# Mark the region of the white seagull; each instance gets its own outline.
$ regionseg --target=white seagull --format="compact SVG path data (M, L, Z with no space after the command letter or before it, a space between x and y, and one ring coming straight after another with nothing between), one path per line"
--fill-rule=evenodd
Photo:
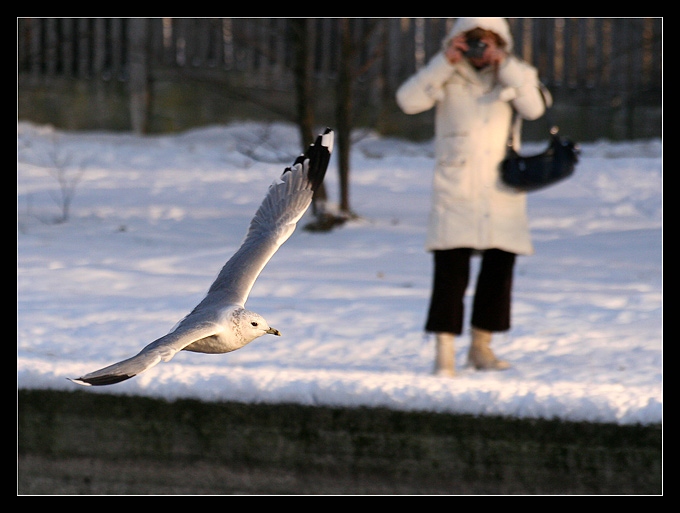
M269 325L262 316L244 308L250 292L257 278L269 260L294 231L297 223L309 207L314 192L321 184L326 172L333 146L334 134L328 127L305 152L296 159L292 167L286 168L280 178L274 181L251 222L243 243L236 253L228 260L209 289L204 299L169 333L146 346L137 355L75 379L67 378L76 383L87 386L111 385L134 377L163 361L167 362L180 350L204 353L226 353L239 349L259 337L268 334L280 336L280 332Z

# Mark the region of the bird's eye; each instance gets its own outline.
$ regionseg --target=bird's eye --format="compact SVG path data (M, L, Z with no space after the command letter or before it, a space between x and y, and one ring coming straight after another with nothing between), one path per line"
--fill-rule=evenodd
M253 327L257 327L258 325L258 323L254 321L252 321L251 324Z

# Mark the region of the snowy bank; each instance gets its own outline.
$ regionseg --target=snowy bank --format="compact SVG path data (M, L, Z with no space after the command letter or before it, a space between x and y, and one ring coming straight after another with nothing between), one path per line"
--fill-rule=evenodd
M284 336L262 338L234 353L219 355L184 353L125 383L87 391L169 398L340 406L381 406L398 409L619 423L659 424L662 418L662 147L661 140L585 144L575 177L529 198L536 255L517 260L512 331L497 337L493 347L515 367L503 373L482 373L463 368L469 339L465 334L458 342L459 377L449 380L432 377L433 341L422 332L431 278L431 257L423 248L433 162L432 143L415 143L363 134L352 153L351 203L361 218L327 234L298 230L273 258L256 283L247 306L265 316ZM176 135L138 137L127 134L63 132L23 122L17 128L17 387L71 390L77 386L66 380L132 355L169 329L199 301L225 261L236 249L269 184L301 149L295 126L248 123L204 128ZM332 159L326 183L332 199L337 197L336 162ZM73 193L67 222L54 222L64 214L64 193Z

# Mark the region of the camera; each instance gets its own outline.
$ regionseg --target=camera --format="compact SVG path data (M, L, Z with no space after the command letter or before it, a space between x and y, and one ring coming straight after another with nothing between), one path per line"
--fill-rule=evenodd
M488 45L479 39L468 39L466 42L469 48L467 51L463 52L467 58L481 58L483 55Z

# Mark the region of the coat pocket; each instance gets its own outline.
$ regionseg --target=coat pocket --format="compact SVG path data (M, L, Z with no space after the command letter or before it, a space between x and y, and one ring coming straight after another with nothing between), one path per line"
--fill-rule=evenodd
M471 194L471 188L472 180L470 174L469 161L467 153L465 149L469 142L467 136L450 136L437 139L437 165L435 181L434 185L437 190L438 196L452 199L469 198Z

